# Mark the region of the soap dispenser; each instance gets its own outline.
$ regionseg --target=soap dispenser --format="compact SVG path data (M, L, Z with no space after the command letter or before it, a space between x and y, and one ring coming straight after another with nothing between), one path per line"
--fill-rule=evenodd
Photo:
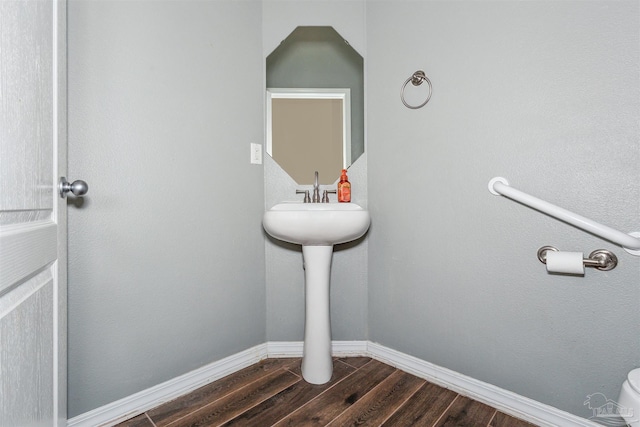
M337 192L338 202L351 202L351 185L348 180L347 173L347 169L342 169L342 173L339 181L337 187Z

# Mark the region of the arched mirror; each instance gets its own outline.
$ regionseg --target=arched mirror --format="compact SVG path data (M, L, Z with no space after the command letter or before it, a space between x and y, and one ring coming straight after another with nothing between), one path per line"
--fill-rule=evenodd
M320 172L320 183L325 185L334 183L340 177L340 169L349 167L364 151L364 82L363 59L332 27L297 27L266 59L267 107L267 153L299 184L312 184L315 170Z

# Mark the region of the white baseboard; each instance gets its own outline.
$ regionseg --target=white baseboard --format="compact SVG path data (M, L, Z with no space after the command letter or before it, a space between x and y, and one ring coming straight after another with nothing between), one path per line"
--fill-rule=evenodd
M363 356L370 357L368 349L369 341L332 341L332 355L338 357L352 357Z
M213 363L137 393L69 419L67 423L67 427L79 427L112 426L142 413L232 373L256 363L268 357L267 344L261 344Z
M268 358L276 358L280 357L284 358L291 357L302 357L303 353L303 341L285 342L266 342ZM332 355L338 357L368 356L367 341L332 341Z
M268 357L275 358L302 357L303 353L303 341L289 342L279 341L277 342L267 342L266 344Z
M370 357L496 408L501 411L541 426L556 427L602 427L601 425L539 402L411 356L369 341L333 341L332 352L335 357L364 356ZM302 357L303 342L267 342L208 365L163 383L83 414L68 420L68 427L111 426L123 421L239 370L258 362L268 357Z
M552 427L602 427L602 425L517 394L512 392L464 375L372 342L368 342L368 353L370 357L422 378L426 380L493 407L505 413L535 424L539 426Z

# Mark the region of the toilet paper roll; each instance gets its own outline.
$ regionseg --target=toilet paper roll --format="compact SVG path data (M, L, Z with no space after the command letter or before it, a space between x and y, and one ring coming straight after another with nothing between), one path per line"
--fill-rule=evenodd
M549 273L556 273L580 275L584 275L583 253L579 252L574 252L552 251L550 250L546 252L546 268Z

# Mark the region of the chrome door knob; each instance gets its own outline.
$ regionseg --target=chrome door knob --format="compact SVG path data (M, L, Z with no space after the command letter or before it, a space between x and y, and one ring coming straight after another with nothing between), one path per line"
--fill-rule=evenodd
M65 198L68 192L72 192L76 197L81 197L85 195L88 191L88 185L85 181L79 180L74 181L73 183L69 183L65 177L61 177L59 183L59 193L61 198Z

